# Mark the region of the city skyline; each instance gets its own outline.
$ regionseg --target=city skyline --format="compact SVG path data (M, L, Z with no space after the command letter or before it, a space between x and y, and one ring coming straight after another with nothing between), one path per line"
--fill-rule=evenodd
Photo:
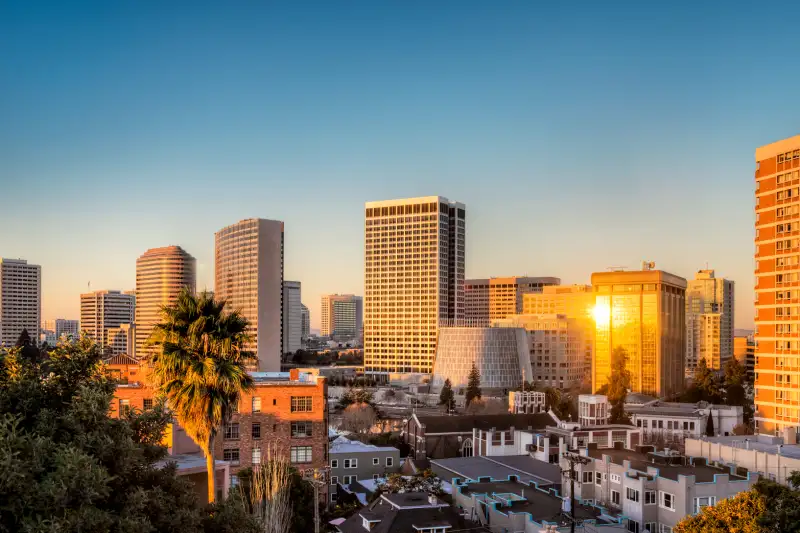
M6 207L1 216L0 254L42 265L43 318L78 317L79 294L91 288L132 290L136 257L149 248L175 244L198 258L198 287L213 288L213 232L234 220L257 217L286 221L286 278L300 280L315 330L320 327L319 298L324 293L363 293L363 204L371 200L446 194L472 207L468 249L466 277L557 276L565 283L588 283L590 273L618 264L635 268L645 258L687 279L706 265L735 282L744 303L753 295L753 148L797 134L798 112L781 104L791 100L794 72L784 72L785 34L799 7L789 5L776 21L763 10L703 13L689 6L673 6L668 23L652 23L652 7L584 6L577 20L567 7L515 5L502 10L466 3L459 10L363 5L357 10L372 23L365 25L330 5L311 10L294 7L243 6L182 10L167 6L108 6L101 14L54 4L51 18L26 5L5 6L0 22L1 41L16 52L0 57L0 72L14 74L0 108L0 182ZM736 328L753 328L753 307L737 307ZM337 260L320 265L319 250L334 243ZM789 78L768 86L761 81L777 70ZM37 217L31 217L31 190L48 191L36 197ZM498 234L518 244L498 251ZM50 238L55 226L71 238ZM570 34L555 29L569 20Z

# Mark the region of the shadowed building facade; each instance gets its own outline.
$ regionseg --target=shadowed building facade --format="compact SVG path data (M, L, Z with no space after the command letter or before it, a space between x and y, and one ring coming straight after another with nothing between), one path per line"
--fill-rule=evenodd
M627 357L626 368L631 374L631 391L660 397L680 392L683 388L684 378L685 322L685 303L686 279L663 271L650 269L638 271L621 271L593 273L591 278L595 294L595 350L592 369L592 387L593 393L609 381L613 352L619 348L624 349Z

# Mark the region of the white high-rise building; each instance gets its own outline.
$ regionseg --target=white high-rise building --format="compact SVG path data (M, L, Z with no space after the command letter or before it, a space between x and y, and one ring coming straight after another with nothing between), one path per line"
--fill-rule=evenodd
M55 346L61 338L74 339L79 338L80 333L79 320L72 320L60 318L56 319L45 320L42 325L40 337L42 342L47 342L48 346Z
M0 258L0 346L14 346L25 329L33 343L38 343L40 339L41 311L41 269L39 265L28 264L26 260Z
M704 358L708 367L719 371L733 355L734 323L734 282L723 278L716 278L714 270L699 270L693 280L687 281L686 300L686 375L692 375L699 360Z
M350 294L344 295L333 294L322 296L322 302L321 312L322 318L320 336L329 337L339 340L358 339L363 335L363 297Z
M301 283L297 281L284 281L283 286L283 353L294 353L302 348L302 314L301 291Z
M110 338L110 331L118 329L121 325L125 324L129 326L133 324L135 317L135 304L136 300L135 291L103 290L80 294L81 306L81 322L82 330L93 339L99 345L115 355L121 353L134 356L134 352L128 351L127 345L118 341L116 332L113 339Z
M464 319L465 205L437 196L385 201L368 202L365 207L365 265L364 334L365 372L371 374L413 373L430 374L433 370L439 324L458 322Z
M135 355L142 358L145 354L144 346L161 317L162 307L174 304L177 295L186 286L193 294L196 289L196 259L178 246L168 246L147 250L137 261L136 267L135 318Z
M310 313L309 309L305 305L301 303L301 337L303 342L308 339L310 335Z
M250 323L249 333L254 341L247 348L257 356L259 371L279 371L283 344L283 280L284 222L253 218L223 228L215 234L215 296L228 302L228 308L238 310Z

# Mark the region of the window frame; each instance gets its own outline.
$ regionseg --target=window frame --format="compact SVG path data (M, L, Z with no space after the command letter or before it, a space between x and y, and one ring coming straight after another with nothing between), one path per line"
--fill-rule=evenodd
M666 510L675 511L675 498L674 494L665 491L659 490L659 507ZM671 502L671 507L665 504L666 496L669 496L670 504Z
M290 402L290 412L296 413L297 412L313 412L313 396L292 396Z
M290 425L290 433L292 438L311 438L313 435L313 422L309 421L292 421ZM299 430L301 424L306 430L301 433Z
M240 440L241 436L240 428L240 424L237 422L230 422L223 425L223 440ZM232 435L235 433L235 436Z
M658 504L658 496L656 490L645 490L644 493L643 505L654 505ZM649 496L652 501L648 501L648 496Z
M393 457L391 456L387 456L385 460L385 466L388 467L392 467L394 466Z
M262 411L262 404L261 397L259 396L253 396L251 399L251 412L254 413L261 413ZM257 408L256 404L258 404Z
M290 446L290 462L293 464L307 464L313 462L313 447L309 445L304 446ZM302 461L301 458L301 453L302 455Z
M330 468L338 468L338 459L331 459L330 462Z
M631 487L626 487L626 499L633 502L638 503L640 502L640 491Z

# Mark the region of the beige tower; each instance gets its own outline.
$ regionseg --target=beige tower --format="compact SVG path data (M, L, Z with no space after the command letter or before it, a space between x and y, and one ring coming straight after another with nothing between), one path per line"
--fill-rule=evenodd
M33 343L38 343L40 339L41 317L41 269L39 265L28 264L26 260L0 258L0 346L14 346L23 330L27 331Z
M247 349L257 356L259 371L279 371L282 351L284 327L283 301L284 289L283 268L284 222L253 218L223 228L215 234L215 296L227 301L228 308L238 310L249 322L249 333L254 341Z
M130 330L135 318L135 291L124 292L111 290L102 290L80 294L81 308L81 329L103 348L110 349L114 355L121 353L134 356L133 352L128 351L129 347L125 344L120 344L117 333L110 337L110 330L117 330L124 324Z
M182 288L188 287L193 293L196 289L196 259L178 246L168 246L148 250L137 260L136 273L135 338L135 352L138 357L146 356L144 345L152 333L154 325L159 323L161 307L173 304L177 295Z
M369 374L416 373L431 374L436 351L437 330L440 324L462 321L464 317L465 205L437 196L386 201L368 202L365 207L365 267L364 332L365 372Z

